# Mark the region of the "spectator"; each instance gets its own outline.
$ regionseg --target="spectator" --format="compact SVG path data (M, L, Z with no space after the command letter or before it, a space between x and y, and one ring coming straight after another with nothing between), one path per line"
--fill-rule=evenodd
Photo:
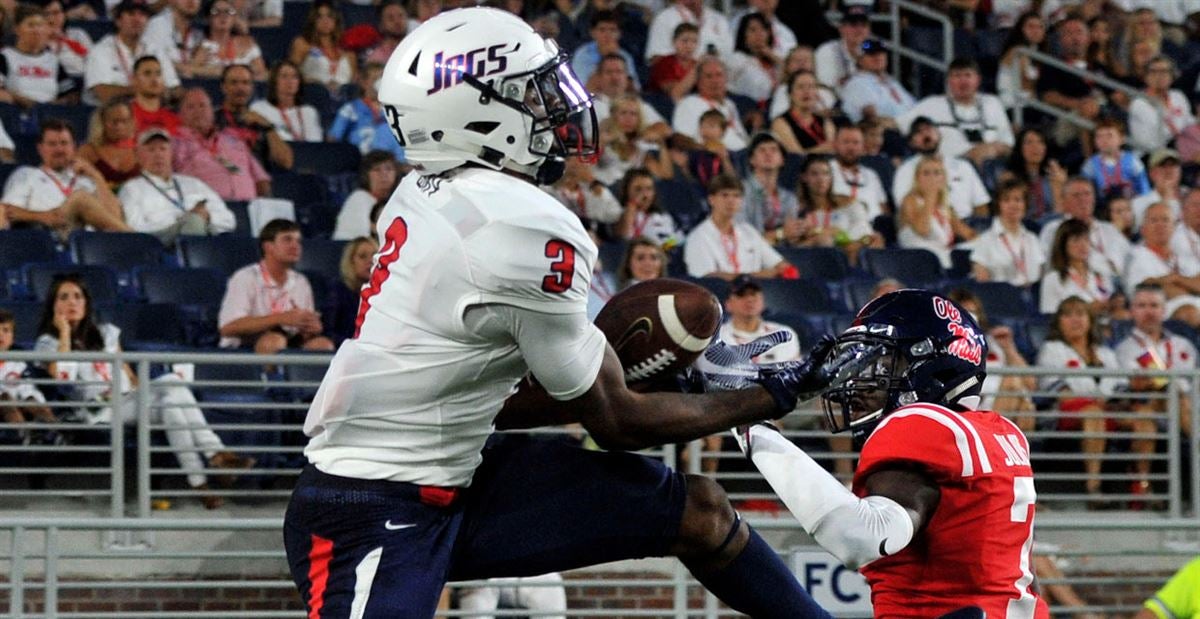
M1121 80L1125 72L1121 62L1115 57L1112 29L1107 17L1097 16L1087 21L1089 40L1088 50L1086 54L1086 61L1089 68L1101 74L1116 80Z
M1105 100L1103 94L1090 83L1073 74L1046 65L1039 73L1036 89L1039 100L1051 105L1069 110L1089 120L1094 120L1099 117ZM1057 24L1059 55L1062 61L1078 69L1088 69L1086 55L1088 50L1090 35L1085 21L1077 16L1069 16ZM1077 134L1077 128L1065 121L1059 121L1054 134L1057 142L1061 144L1068 142Z
M1102 219L1112 224L1131 243L1138 241L1138 227L1135 217L1131 201L1123 197L1117 197L1110 200L1105 206L1101 215Z
M784 165L783 148L779 140L769 133L758 133L752 138L748 153L749 175L745 179L746 196L740 220L752 225L772 245L780 244L791 238L797 238L801 232L800 207L795 193L779 186L779 175Z
M695 24L699 30L699 46L705 54L727 56L732 52L734 43L726 17L717 10L705 7L703 0L674 0L670 7L657 13L650 24L644 59L651 63L656 57L672 53L671 38L677 26L684 22Z
M946 82L946 95L937 95L924 98L897 121L902 131L917 117L929 117L941 130L941 153L948 157L965 157L980 166L987 160L1007 157L1014 143L1014 136L1003 104L995 95L979 93L980 75L978 66L974 60L958 58L950 64Z
M1151 40L1142 40L1133 44L1123 74L1117 79L1135 90L1144 90L1147 86L1146 77L1150 61L1159 56L1161 51L1160 47ZM1109 94L1111 101L1122 109L1128 109L1131 102L1129 97L1123 93L1115 91Z
M390 130L387 126L378 99L378 92L376 85L382 76L383 65L370 64L366 66L359 76L359 85L362 93L360 97L344 104L339 108L328 133L328 141L344 142L356 145L363 154L370 151L377 132L381 131L390 136Z
M678 25L673 33L672 46L674 53L656 57L651 64L647 91L667 93L673 101L678 101L691 92L697 80L699 30L693 23L683 22Z
M173 146L174 160L173 167L177 172L198 178L210 186L223 200L246 201L270 194L270 177L261 164L242 140L229 133L217 130L211 101L204 89L194 88L185 92L181 105L181 124Z
M782 78L777 85L768 108L768 118L775 118L785 113L790 103L789 88L792 76L801 71L805 71L816 74L815 55L811 47L804 45L800 45L788 52L784 58L781 74ZM826 115L832 115L836 110L839 99L835 90L818 82L818 103L817 112Z
M816 77L821 84L834 89L840 88L853 73L864 42L870 34L869 19L870 9L866 6L851 4L843 9L840 22L838 26L839 38L827 41L819 46L815 51Z
M100 106L92 115L89 125L88 141L78 149L78 157L93 165L100 173L112 191L117 191L124 182L139 175L140 171L133 145L135 135L134 120L129 104L122 99L114 99Z
M137 377L127 363L122 363L117 371L116 382L123 396L118 411L111 404L114 367L110 363L57 361L48 363L48 372L59 379L73 382L66 388L71 401L91 403L77 410L89 425L137 424L137 398L135 388L149 388L150 424L167 425L166 438L181 467L189 471L202 471L206 466L216 469L238 470L251 468L256 460L229 452L217 434L211 430L191 391L173 374L167 374L155 380L154 387L137 384ZM35 350L44 353L63 353L75 351L97 351L116 353L120 351L120 329L110 323L97 323L91 297L81 277L71 274L56 277L44 302ZM208 491L207 479L203 472L192 472L187 475L188 484L195 490ZM224 503L221 497L205 493L199 498L207 509L216 509Z
M596 178L606 184L611 185L618 181L628 169L645 166L661 173L670 165L665 144L666 133L657 128L669 129L664 123L654 127L647 126L642 116L642 103L636 95L628 94L619 97L612 102L611 115L600 124L601 151L595 169Z
M886 294L909 287L895 278L886 277L877 281L871 291L871 296L870 300L876 299Z
M340 280L333 283L329 306L326 311L328 332L335 345L339 345L345 340L354 337L360 299L364 285L369 281L375 254L379 248L378 243L370 236L359 236L350 240L344 247L339 265Z
M294 154L290 146L281 136L272 122L250 109L249 105L254 92L251 70L245 65L235 64L225 67L221 79L221 87L223 98L220 112L216 117L216 124L220 131L241 139L252 152L262 161L269 161L278 167L286 170L292 168L294 161Z
M1164 328L1167 298L1162 287L1154 284L1144 284L1136 286L1131 299L1131 312L1134 325L1129 334L1116 345L1115 353L1123 368L1131 370L1195 370L1197 350L1189 340ZM1150 494L1152 490L1149 477L1158 428L1153 415L1169 414L1167 400L1145 395L1133 403L1134 411L1147 414L1124 422L1128 429L1142 436L1130 439L1130 451L1143 457L1132 462L1136 478L1131 484L1130 493L1136 495ZM1177 392L1180 428L1186 436L1191 437L1191 419L1190 380L1186 378L1153 377L1130 375L1129 380L1130 391L1137 393L1163 393L1173 389Z
M233 231L236 225L235 217L221 198L204 182L196 178L174 173L172 166L172 148L170 136L161 128L151 128L140 134L137 140L137 156L141 171L140 176L126 182L120 191L119 197L125 208L125 214L130 226L136 231L152 234L167 246L172 246L180 235L206 236Z
M1057 393L1060 415L1056 425L1057 431L1076 432L1082 431L1081 446L1084 453L1085 489L1091 499L1088 506L1093 509L1103 507L1100 473L1110 424L1104 413L1113 394L1123 381L1118 377L1066 376L1045 375L1040 378L1038 391ZM1052 318L1047 339L1039 350L1036 365L1042 368L1101 368L1113 370L1121 369L1115 353L1101 342L1094 315L1087 301L1073 296L1062 301Z
M658 203L653 175L646 168L632 168L626 172L618 185L617 198L623 208L621 216L614 226L614 232L617 237L632 241L638 239L648 239L663 247L672 247L682 242L682 235L671 216L663 212Z
M1068 179L1064 187L1063 194L1062 210L1067 220L1076 219L1084 223L1089 229L1090 247L1089 262L1091 269L1109 277L1118 277L1123 270L1131 245L1124 235L1108 222L1095 219L1096 194L1092 182L1085 178L1076 176ZM1039 233L1044 249L1049 249L1054 241L1057 228L1065 220L1055 220L1045 224Z
M799 71L791 76L789 84L789 106L786 112L773 120L770 126L771 132L777 136L782 146L787 152L795 154L822 154L832 152L832 139L834 132L834 125L828 117L818 114L820 106L818 85L815 76L807 71Z
M203 40L188 59L191 74L198 77L223 77L227 68L236 65L242 65L249 69L254 80L261 81L267 77L267 68L260 48L248 34L236 29L236 21L237 12L231 0L214 0L209 7L206 35Z
M173 134L177 131L181 121L178 115L164 101L166 89L163 79L161 63L157 56L147 55L140 57L135 61L131 81L133 96L129 104L134 121L133 128L136 134L152 127L161 127Z
M342 30L342 15L331 2L317 2L311 6L300 35L293 40L287 59L299 67L304 81L323 84L336 97L341 87L355 81L357 70L354 54L340 45Z
M174 89L181 84L170 58L170 52L153 46L152 42L143 39L150 8L139 0L123 0L112 10L116 32L101 39L88 53L84 79L85 99L94 102L104 102L115 97L122 97L135 94L131 85L134 61L145 55L153 55L158 58L161 68L163 81L167 89Z
M632 56L620 47L621 32L619 15L613 10L597 10L591 15L589 32L592 40L578 47L572 55L571 65L580 81L587 85L592 92L598 88L597 82L593 81L601 60L611 54L619 55L625 62L628 77L635 88L640 89L640 84L634 69L635 65Z
M998 374L992 371L999 368L1028 368L1028 362L1016 347L1012 328L1006 325L991 326L981 300L972 292L961 287L948 292L947 297L969 312L986 334L987 342L987 354L986 365L989 370L980 393L982 399L978 409L995 411L1013 420L1023 432L1032 432L1036 426L1035 407L1030 394L1037 390L1036 379L1029 375Z
M374 227L369 225L369 212L378 201L386 201L391 195L399 179L397 164L391 153L380 151L371 151L361 159L359 170L359 188L350 194L341 207L332 236L336 240L345 240L366 236L373 236Z
M735 41L735 50L729 59L728 64L733 76L729 88L731 92L753 99L761 108L768 103L777 84L782 61L780 57L773 52L774 40L770 24L765 16L759 13L747 13L738 23Z
M665 277L667 272L668 258L661 245L649 238L639 237L630 241L617 272L617 285L622 290L643 281Z
M58 420L52 411L45 405L46 399L36 385L21 380L26 374L28 367L24 361L8 361L0 357L0 410L3 414L3 422L11 424L24 424L28 423L57 424ZM18 432L24 445L60 445L65 443L62 435L52 429L36 429L20 428ZM15 329L15 317L10 311L0 308L0 356L12 349Z
M238 12L238 28L242 31L248 31L250 27L261 28L281 27L283 19L283 0L234 0L234 5Z
M1180 222L1176 227L1171 240L1171 249L1179 258L1182 263L1193 264L1200 264L1200 189L1192 189L1183 197Z
M313 106L304 103L299 69L287 59L278 61L272 68L267 79L266 100L257 100L249 106L249 110L261 116L273 125L277 134L286 142L321 142L323 138L323 131L319 114Z
M616 99L625 96L637 96L636 90L632 88L628 72L628 65L622 56L611 54L601 58L594 80L598 88L592 91L594 94L593 105L597 115L597 121L602 123L611 116L611 106ZM671 132L671 128L653 106L638 97L641 107L641 112L644 128L643 133L647 134L648 139L656 140L668 136Z
M7 207L7 219L14 223L36 224L51 229L64 239L71 230L87 225L103 231L130 231L123 218L121 205L98 170L84 159L77 157L74 135L70 125L60 119L42 120L36 149L42 164L38 166L22 166L16 169L6 181L0 202Z
M384 0L376 5L376 17L377 29L381 37L379 42L368 50L364 56L365 63L371 63L386 64L395 48L408 32L409 19L403 0Z
M1033 221L1038 221L1059 211L1063 202L1063 191L1067 178L1066 170L1055 159L1048 157L1047 140L1042 131L1036 128L1027 127L1021 130L1016 139L1017 147L1011 151L1003 177L1024 182L1028 190L1027 199L1027 217Z
M1196 131L1196 120L1191 103L1183 92L1170 86L1177 77L1175 65L1167 56L1157 56L1147 64L1145 97L1134 98L1129 108L1130 147L1140 152L1149 153L1163 149L1172 141L1177 139L1186 131Z
M1139 226L1145 211L1152 203L1164 202L1169 206L1172 214L1177 220L1180 216L1181 198L1186 189L1181 187L1182 173L1181 159L1178 152L1170 149L1161 149L1150 154L1148 175L1153 190L1132 199L1131 204L1135 221Z
M728 132L728 121L722 113L716 110L708 110L701 115L699 132L701 141L698 151L700 156L695 158L691 163L692 168L700 168L694 170L694 176L704 183L720 173L726 173L735 170L730 154L730 150L723 141Z
M1142 241L1131 250L1122 281L1130 295L1141 284L1154 284L1160 286L1166 294L1166 313L1171 319L1183 321L1194 328L1200 328L1200 263L1182 261L1171 249L1170 242L1174 227L1174 218L1166 204L1160 202L1150 206L1145 212L1141 229Z
M148 20L145 29L144 39L149 47L160 50L166 50L178 73L185 77L191 77L192 61L194 53L204 39L204 32L192 26L199 18L199 14L203 4L201 0L167 0L166 7Z
M259 234L262 261L241 268L230 277L219 314L218 321L222 347L249 347L259 354L273 354L286 349L333 350L333 342L324 335L320 316L315 310L312 290L307 277L293 269L301 258L302 240L298 223L277 218L267 223Z
M860 163L864 153L864 133L858 125L842 125L837 128L834 140L834 157L829 161L833 178L833 194L841 196L845 196L864 205L868 222L873 221L879 216L890 212L887 193L877 172L871 168Z
M548 189L547 193L553 196L584 221L585 227L592 229L601 224L611 224L617 222L622 215L623 209L605 185L595 178L593 166L582 161L577 157L569 157L566 161L564 175Z
M773 41L772 53L778 58L784 58L790 50L794 49L798 43L797 38L793 30L786 25L776 14L780 0L748 0L746 9L732 19L731 24L738 23L743 16L750 13L757 13L765 16Z
M727 96L727 81L725 68L719 59L709 56L699 60L697 87L697 91L679 101L675 108L671 124L675 130L695 139L699 138L699 125L700 117L709 110L719 111L726 121L726 125L722 141L729 150L741 150L748 145L748 134L740 119L737 107Z
M926 155L921 157L915 167L912 188L901 201L899 209L899 230L897 238L900 247L925 249L936 255L944 268L951 268L950 251L957 237L967 241L975 238L975 232L960 219L951 204L945 166L940 158Z
M61 65L69 75L74 78L83 79L88 53L93 44L91 37L83 29L76 27L66 27L66 15L61 0L50 0L42 5L45 18L50 32L49 37L49 44L51 49L58 57Z
M1131 198L1147 193L1150 189L1144 166L1134 153L1124 148L1124 134L1121 122L1115 119L1102 119L1096 126L1093 132L1093 139L1097 152L1086 161L1081 170L1081 175L1092 180L1098 195L1105 201L1116 196Z
M1200 600L1196 594L1200 589L1200 557L1188 563L1178 571L1149 599L1145 601L1143 607L1133 619L1169 619L1194 617L1200 609Z
M827 247L837 247L845 253L851 265L856 265L860 249L864 247L879 248L883 246L882 238L873 232L864 205L859 201L834 194L832 188L833 181L831 168L828 158L810 157L805 161L801 177L799 201L802 218L796 227L799 238L785 234L785 240L796 245ZM785 222L785 229L790 225Z
M1089 303L1093 313L1099 316L1105 314L1109 299L1115 291L1111 276L1094 268L1090 259L1091 247L1089 226L1081 220L1066 220L1057 229L1050 252L1050 261L1046 272L1040 281L1039 310L1042 314L1052 314L1067 297L1077 297Z
M25 109L39 103L73 104L78 102L78 82L69 75L61 64L58 56L49 45L49 34L42 8L29 4L19 4L16 9L14 19L16 38L15 44L0 49L0 102L13 103Z
M684 257L688 274L693 277L715 277L729 281L742 274L767 278L780 276L791 267L773 247L752 227L736 219L741 208L744 194L742 184L735 176L721 175L713 179L707 187L710 215L689 234L684 246Z
M1004 282L1020 287L1027 287L1037 283L1040 278L1045 258L1039 238L1022 225L1026 210L1025 199L1027 188L1018 181L1010 181L1001 185L997 191L991 227L976 239L971 252L972 276L978 281Z
M1174 60L1182 59L1185 57L1182 49L1170 40L1163 37L1162 27L1153 9L1146 6L1135 10L1127 17L1122 39L1118 51L1119 56L1126 61L1126 65L1133 74L1135 47L1142 42L1154 49L1154 55L1161 53Z
M973 166L965 159L940 152L940 130L930 118L918 117L911 122L908 144L915 154L907 159L894 172L892 187L893 194L899 202L912 190L917 164L923 157L934 157L942 161L948 184L949 202L960 220L975 215L986 215L991 199L983 182Z
M1022 14L1014 27L1010 30L1001 53L996 80L997 93L1004 106L1009 109L1014 109L1021 98L1031 100L1035 98L1035 89L1041 68L1027 56L1020 55L1018 51L1024 49L1044 51L1046 35L1046 22L1038 13L1030 11Z
M865 118L875 120L890 128L896 127L896 119L905 115L912 109L916 102L902 84L887 72L888 56L882 44L875 39L869 39L862 44L862 51L857 60L857 69L843 84L839 91L842 109L850 120L857 123Z

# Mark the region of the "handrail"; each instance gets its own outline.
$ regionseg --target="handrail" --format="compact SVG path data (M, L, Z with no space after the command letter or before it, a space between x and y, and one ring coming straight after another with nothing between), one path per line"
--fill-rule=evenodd
M1013 49L1019 59L1023 57L1095 83L1105 88L1123 93L1132 98L1146 98L1145 93L1097 72L1078 68L1056 57L1029 47L1018 47ZM1093 122L1078 115L1072 111L1047 104L1039 100L1031 99L1022 95L1017 97L1018 104L1015 111L1017 124L1023 124L1023 108L1029 106L1068 121L1082 128L1091 130L1095 126Z
M892 52L892 73L895 78L900 79L900 68L899 57L903 56L923 65L945 72L948 68L952 58L954 48L953 41L954 25L947 15L910 0L889 0L891 28L890 41L884 42L886 47ZM938 22L942 28L942 60L938 60L921 53L907 49L902 45L900 13L901 8L905 10Z

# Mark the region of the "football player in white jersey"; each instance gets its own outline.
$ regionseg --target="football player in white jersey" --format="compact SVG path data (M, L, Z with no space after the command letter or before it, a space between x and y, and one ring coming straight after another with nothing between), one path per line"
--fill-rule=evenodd
M561 441L492 435L497 414L528 373L549 397L511 400L504 413L518 425L581 422L602 447L623 450L694 439L740 424L781 416L831 382L824 358L758 371L745 391L701 394L638 394L627 390L618 358L585 313L596 250L577 217L537 188L560 175L565 157L594 155L597 138L590 97L569 67L568 57L519 19L499 10L472 8L440 13L409 34L393 52L381 80L380 97L393 132L418 170L403 180L382 212L375 229L381 243L369 282L363 287L355 336L340 346L304 422L309 462L292 494L284 530L290 569L312 617L429 618L446 580L533 575L628 558L677 555L705 586L730 606L753 617L826 617L765 542L738 518L720 487L708 478L682 475L653 460L621 451L589 452ZM761 349L721 348L705 353L718 375Z

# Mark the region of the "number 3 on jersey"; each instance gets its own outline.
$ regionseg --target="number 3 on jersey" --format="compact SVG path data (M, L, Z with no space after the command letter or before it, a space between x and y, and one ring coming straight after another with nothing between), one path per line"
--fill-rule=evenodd
M401 217L397 217L389 226L385 232L383 245L377 254L368 284L363 287L360 293L360 303L356 319L354 337L357 338L367 312L370 308L372 297L379 293L382 286L390 274L390 265L399 258L399 254L408 237L408 229L406 221Z
M546 243L544 257L553 259L550 265L551 274L544 277L542 283L542 290L551 293L564 293L571 289L574 275L576 251L572 245L559 239L552 239Z

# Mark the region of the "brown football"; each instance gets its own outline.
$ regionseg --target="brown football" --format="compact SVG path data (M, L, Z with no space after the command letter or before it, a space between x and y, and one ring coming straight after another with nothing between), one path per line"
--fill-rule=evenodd
M670 376L690 365L705 348L720 325L721 309L717 298L703 287L684 281L664 278L639 283L612 297L595 319L595 323L604 333L618 355L625 371L626 382L630 384Z

